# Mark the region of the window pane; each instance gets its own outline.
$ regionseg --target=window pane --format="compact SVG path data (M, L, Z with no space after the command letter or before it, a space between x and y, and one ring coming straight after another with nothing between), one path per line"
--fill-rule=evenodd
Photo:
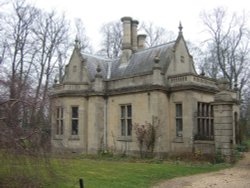
M57 119L60 118L60 108L58 106L57 111L57 116L56 114Z
M72 120L72 135L77 135L78 133L78 120Z
M129 119L127 121L127 136L131 136L132 134L132 121L133 120Z
M78 118L78 107L72 107L72 118Z
M214 115L213 106L211 106L211 109L210 112L212 118Z
M58 127L60 126L59 123L60 123L58 119L56 122L56 133L58 136L60 128Z
M125 118L125 106L121 106L121 118Z
M178 136L182 136L182 119L176 119L176 135Z
M61 128L60 126L61 130L61 134L65 133L64 132L63 129L64 131L64 127L63 120L61 120Z
M211 134L213 137L214 133L214 127L213 120L211 120Z
M123 118L121 121L121 135L123 136L127 135L125 134L126 132L126 128L125 121Z
M176 117L182 117L182 104L176 104Z
M61 118L63 118L63 108L61 108Z
M199 111L200 105L198 101L197 106L197 115L199 118L199 114L200 112Z
M132 110L131 105L128 105L127 108L127 117L132 117Z

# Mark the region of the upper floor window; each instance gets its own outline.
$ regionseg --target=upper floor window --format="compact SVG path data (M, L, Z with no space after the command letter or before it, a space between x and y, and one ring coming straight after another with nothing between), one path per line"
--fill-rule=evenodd
M121 136L131 136L132 134L132 107L129 103L129 105L121 105L120 108L121 112L120 117L121 133Z
M63 135L64 129L64 119L63 121L64 117L64 112L62 107L57 107L56 110L56 135Z
M75 106L73 108L72 106L71 113L72 111L71 116L71 134L74 135L78 135L79 121L79 108Z
M183 125L183 114L182 103L176 103L175 107L176 109L176 136L178 137L182 137Z
M195 139L200 140L213 140L214 138L214 124L213 111L213 107L210 103L198 102L197 105L197 132L195 136Z

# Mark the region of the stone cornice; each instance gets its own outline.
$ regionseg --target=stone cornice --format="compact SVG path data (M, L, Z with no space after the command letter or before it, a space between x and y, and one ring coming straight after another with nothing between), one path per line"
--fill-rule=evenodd
M128 87L124 87L116 89L106 89L101 92L97 92L93 90L61 90L53 92L50 96L51 98L58 97L77 96L81 97L98 96L108 96L126 94L154 91L161 91L165 93L169 93L179 91L189 90L193 90L205 92L214 94L218 92L218 89L211 87L207 86L203 86L193 83L186 85L179 85L170 87L161 85L151 85L153 84L145 85L134 86Z

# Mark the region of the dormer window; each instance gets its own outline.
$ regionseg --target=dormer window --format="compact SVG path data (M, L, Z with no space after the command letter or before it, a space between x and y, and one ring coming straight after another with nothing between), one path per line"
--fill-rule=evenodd
M185 57L183 56L180 57L180 62L183 63L185 62Z

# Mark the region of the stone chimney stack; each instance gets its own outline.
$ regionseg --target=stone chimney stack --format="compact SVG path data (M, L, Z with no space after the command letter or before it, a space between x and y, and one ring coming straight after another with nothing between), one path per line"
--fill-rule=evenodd
M122 49L121 62L122 64L126 64L131 56L132 54L132 26L131 28L132 22L132 18L130 17L125 17L121 18L121 20L123 23L123 32Z
M145 44L146 36L145 34L141 34L137 36L138 44L138 50L141 50L145 48Z
M122 49L125 50L129 50L127 49L131 50L132 45L131 43L132 39L131 34L131 26L132 18L130 17L123 17L124 18L121 18L122 23L123 21L123 34Z
M137 20L132 20L132 30L131 28L132 32L132 51L135 52L137 51L137 42L138 44L137 39L137 27L139 23Z

